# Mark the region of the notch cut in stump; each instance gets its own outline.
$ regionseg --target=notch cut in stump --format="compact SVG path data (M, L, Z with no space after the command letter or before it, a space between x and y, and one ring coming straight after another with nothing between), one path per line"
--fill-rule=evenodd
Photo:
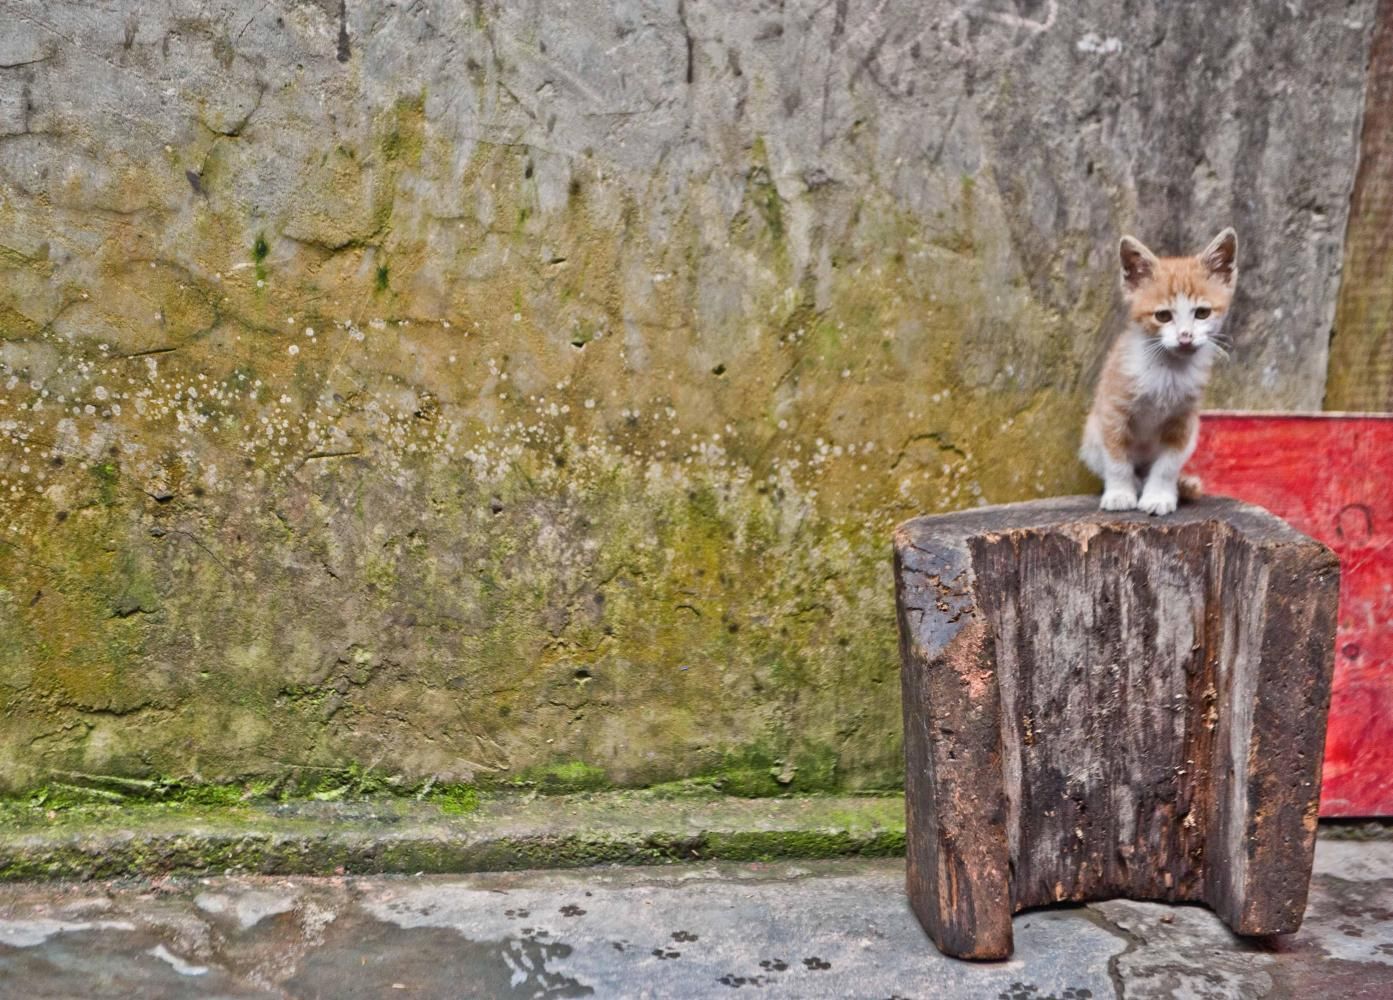
M1012 954L1012 913L1050 903L1114 898L1205 903L1239 935L1295 932L1305 908L1315 841L1322 759L1333 662L1339 567L1332 552L1260 508L1221 498L1205 498L1163 518L1097 511L1097 497L1069 497L914 519L895 530L895 568L905 716L908 894L915 913L942 953L965 958L998 959Z

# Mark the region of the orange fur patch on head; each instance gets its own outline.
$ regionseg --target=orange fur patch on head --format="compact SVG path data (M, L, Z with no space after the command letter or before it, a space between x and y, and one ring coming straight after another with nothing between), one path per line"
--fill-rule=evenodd
M1155 319L1155 312L1166 308L1181 296L1206 305L1217 315L1221 316L1229 309L1234 287L1220 275L1211 271L1199 257L1179 257L1175 258L1159 258L1152 274L1140 282L1127 296L1131 319L1144 329L1154 332L1163 325Z

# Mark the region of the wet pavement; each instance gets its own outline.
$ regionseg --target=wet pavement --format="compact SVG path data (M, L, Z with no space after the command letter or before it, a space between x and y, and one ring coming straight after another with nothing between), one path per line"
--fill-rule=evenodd
M633 997L962 998L997 1000L1100 1000L1104 998L1393 998L1393 842L1321 841L1305 926L1298 935L1279 941L1236 940L1206 909L1119 901L1021 914L1015 921L1017 955L1000 963L964 963L940 957L910 915L903 893L902 860L711 864L442 876L303 878L235 877L0 886L0 998L316 998Z

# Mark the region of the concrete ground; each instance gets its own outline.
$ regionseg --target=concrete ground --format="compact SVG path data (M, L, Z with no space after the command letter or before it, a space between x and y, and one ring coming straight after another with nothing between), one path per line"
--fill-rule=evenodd
M564 997L679 998L724 996L1034 1000L1100 1000L1104 998L1393 998L1393 841L1321 840L1305 927L1288 940L1259 942L1236 940L1207 910L1122 901L1032 912L1015 919L1017 954L1005 963L966 963L940 957L918 926L904 902L902 861L893 859L760 863L715 862L672 866L436 876L188 878L137 882L23 883L0 886L0 998L200 997L382 998Z

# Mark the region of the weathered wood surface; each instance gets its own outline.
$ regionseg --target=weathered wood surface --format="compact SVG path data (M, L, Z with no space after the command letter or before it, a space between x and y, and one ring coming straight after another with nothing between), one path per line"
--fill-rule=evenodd
M1328 364L1325 410L1393 411L1393 0L1378 0L1371 44L1357 173L1351 195L1341 277Z
M1011 914L1049 903L1121 897L1207 903L1239 934L1294 932L1304 909L1315 835L1338 590L1338 562L1329 550L1257 507L1209 497L1166 518L1097 512L1095 497L1073 497L911 520L896 530L895 555L904 691L909 900L940 950L965 958L1002 958L1012 952Z

